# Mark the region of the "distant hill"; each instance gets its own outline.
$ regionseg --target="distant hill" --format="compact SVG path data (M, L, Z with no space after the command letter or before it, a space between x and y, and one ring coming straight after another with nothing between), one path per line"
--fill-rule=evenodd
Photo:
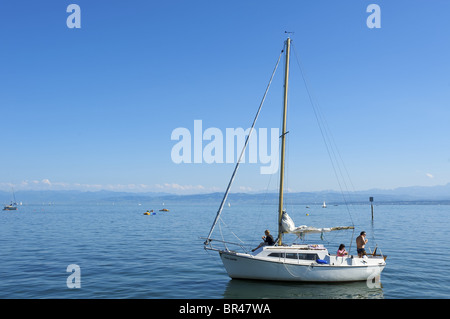
M216 193L189 195L178 195L166 193L149 192L144 193L117 192L104 190L95 192L89 191L69 191L15 191L16 200L25 204L45 204L110 203L112 202L131 203L154 201L163 203L165 200L166 202L183 200L184 202L201 203L203 202L208 203L214 202L219 203L223 197L223 193ZM450 182L449 184L440 186L424 187L419 186L411 187L403 187L390 190L376 189L355 192L348 194L342 194L336 191L305 192L289 193L285 194L286 201L292 204L320 204L325 200L327 204L356 203L367 203L370 196L374 197L374 203L433 203L437 202L450 204ZM228 201L235 203L241 202L245 202L249 203L254 202L271 204L278 202L278 194L274 193L229 193ZM0 204L8 204L12 201L12 196L10 192L0 191Z
M75 190L53 191L48 190L46 191L16 191L15 196L18 203L22 202L25 204L65 204L88 203L98 203L120 201L128 201L133 202L145 199L147 200L156 196L165 196L171 194L165 193L138 193L118 192L102 190L100 191L79 191ZM0 191L0 204L8 204L12 201L12 196L10 192Z

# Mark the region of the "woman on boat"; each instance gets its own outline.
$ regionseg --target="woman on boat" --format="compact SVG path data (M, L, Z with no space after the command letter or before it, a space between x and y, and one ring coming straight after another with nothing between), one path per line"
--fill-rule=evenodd
M269 230L265 230L265 235L267 236L262 236L263 242L260 243L259 246L252 250L252 252L253 252L259 248L263 246L267 245L271 246L275 244L275 242L272 235L270 235L270 231Z
M339 257L343 257L347 255L348 255L348 254L345 249L345 245L344 244L340 244L339 248L337 252L337 256Z

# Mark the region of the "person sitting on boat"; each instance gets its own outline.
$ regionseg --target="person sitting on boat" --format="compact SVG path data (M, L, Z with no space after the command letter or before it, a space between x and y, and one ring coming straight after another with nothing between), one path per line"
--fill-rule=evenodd
M344 244L340 244L339 248L337 252L337 256L339 257L343 257L347 255L348 255L348 254L345 249L345 245Z
M274 245L275 243L274 239L273 238L271 234L270 236L270 232L269 230L265 230L265 235L267 236L262 236L263 242L260 243L259 246L252 250L252 252L253 252L259 248L263 246L269 245L270 246Z
M357 236L356 241L358 257L362 258L365 254L366 256L365 245L366 243L367 245L368 239L366 239L366 232L364 231L362 231L358 237Z

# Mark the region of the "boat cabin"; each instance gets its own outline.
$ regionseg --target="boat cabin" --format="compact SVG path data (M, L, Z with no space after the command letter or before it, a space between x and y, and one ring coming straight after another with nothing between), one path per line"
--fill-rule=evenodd
M329 254L328 250L322 245L294 244L290 246L264 246L253 253L254 258L263 259L270 261L292 264L305 264L310 265L312 261L324 265L352 265L361 263L364 259L371 258L379 258L383 260L382 256L374 255L376 256L369 255L360 259L356 256L350 255L344 257L340 257L335 254Z

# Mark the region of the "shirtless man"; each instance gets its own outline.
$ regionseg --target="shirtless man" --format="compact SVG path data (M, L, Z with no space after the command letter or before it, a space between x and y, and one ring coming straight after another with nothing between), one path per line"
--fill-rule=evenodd
M368 239L366 239L366 232L364 231L362 231L358 237L356 239L357 251L359 259L365 255L366 255L365 246L365 245L368 241Z

